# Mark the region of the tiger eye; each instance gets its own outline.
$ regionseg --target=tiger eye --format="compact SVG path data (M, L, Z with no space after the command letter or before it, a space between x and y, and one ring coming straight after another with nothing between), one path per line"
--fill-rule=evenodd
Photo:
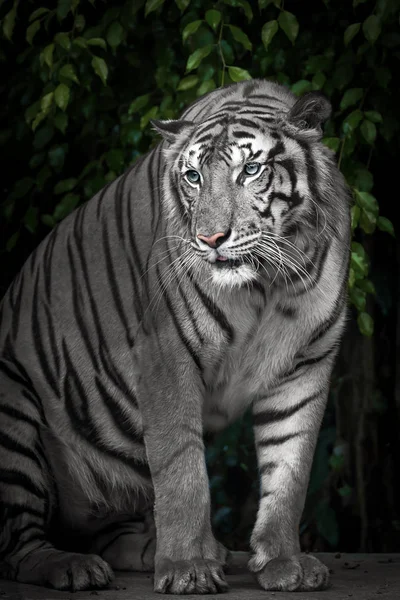
M260 163L255 162L253 163L247 163L244 167L244 171L246 175L253 176L257 174L260 171L261 165Z
M194 184L196 184L200 182L200 175L196 170L190 169L185 174L185 176L188 182Z

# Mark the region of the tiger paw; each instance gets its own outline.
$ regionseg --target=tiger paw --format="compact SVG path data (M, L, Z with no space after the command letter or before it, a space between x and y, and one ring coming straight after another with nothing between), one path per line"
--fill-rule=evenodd
M114 578L114 574L110 566L98 556L65 552L55 550L41 559L38 565L40 552L34 553L27 558L32 558L32 561L27 560L20 570L18 578L19 582L30 583L46 586L65 591L76 591L97 588L105 588ZM31 561L34 566L34 568L29 564Z
M327 567L314 556L302 554L298 554L290 558L276 558L271 560L260 570L255 570L250 560L249 566L262 588L271 591L315 591L325 589L329 586L329 571Z
M186 561L172 561L168 559L162 559L157 563L154 581L154 591L159 593L170 594L213 594L225 592L229 589L224 576L222 564L218 561L199 558Z

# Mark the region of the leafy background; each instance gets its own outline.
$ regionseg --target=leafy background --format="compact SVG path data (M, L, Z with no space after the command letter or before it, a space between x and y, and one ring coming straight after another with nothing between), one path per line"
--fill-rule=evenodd
M0 82L0 146L2 151L1 244L1 290L2 294L30 252L57 222L121 173L158 141L148 124L151 118L176 118L191 101L217 87L255 77L281 82L298 95L310 90L322 90L331 100L335 110L325 128L324 141L334 152L353 194L352 219L353 237L349 283L350 301L349 326L333 378L329 403L319 439L301 529L303 549L397 551L400 545L400 382L396 367L400 345L399 275L400 253L393 226L398 203L400 0L309 0L260 0L256 3L243 0L122 0L110 2L98 0L3 0L0 5L1 34L0 57L3 75ZM258 489L250 414L216 438L209 436L207 447L214 525L220 538L233 549L246 549L257 506Z

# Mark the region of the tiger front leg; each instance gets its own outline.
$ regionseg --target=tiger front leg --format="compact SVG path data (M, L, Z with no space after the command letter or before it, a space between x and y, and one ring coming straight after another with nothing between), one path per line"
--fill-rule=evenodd
M215 540L211 527L209 485L205 462L202 425L202 388L197 368L189 357L181 362L169 363L167 368L158 361L141 379L141 389L139 396L143 418L145 443L155 494L155 506L154 511L157 541L156 546L154 588L156 592L174 594L205 594L222 592L227 589L223 568L226 557L225 548Z
M259 400L254 406L254 427L261 484L259 510L250 543L253 553L248 565L262 587L267 590L312 591L326 588L329 582L329 572L326 566L313 556L300 553L299 526L304 504L312 461L319 430L326 403L331 365L329 360L317 366L302 368L266 398Z

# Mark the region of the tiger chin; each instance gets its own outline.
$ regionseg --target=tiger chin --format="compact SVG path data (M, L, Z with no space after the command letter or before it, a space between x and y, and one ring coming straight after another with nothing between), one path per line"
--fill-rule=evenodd
M329 381L345 322L350 229L348 192L331 151L321 143L321 126L330 114L330 104L321 94L312 92L299 99L277 84L255 79L219 89L195 101L177 121L152 121L163 139L158 146L54 228L30 257L9 288L1 304L0 359L0 575L13 580L72 591L108 586L114 570L154 571L154 590L164 594L219 593L227 589L224 571L228 551L215 539L211 524L209 487L204 456L203 431L224 429L251 406L260 482L259 508L251 539L250 569L264 590L319 590L328 586L328 570L315 556L301 554L298 533L316 441L327 398Z

